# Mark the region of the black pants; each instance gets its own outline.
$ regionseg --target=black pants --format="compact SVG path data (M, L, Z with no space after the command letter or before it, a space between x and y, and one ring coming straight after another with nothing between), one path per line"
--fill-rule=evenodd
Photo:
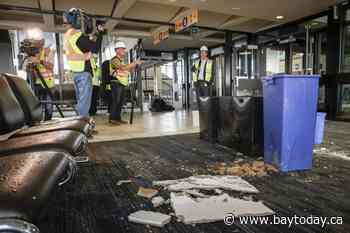
M110 116L110 120L114 120L119 121L121 120L121 112L125 97L125 86L116 81L113 81L111 82L112 96L111 111Z
M196 94L197 99L197 103L199 103L199 99L200 97L204 97L211 96L211 83L204 81L198 81L194 83Z
M91 116L95 116L97 112L98 103L99 95L99 86L93 86L92 96L91 100L91 104L90 108L89 113Z
M35 93L39 100L48 102L52 101L50 94L49 96L49 91L41 85L36 84L35 87ZM51 103L43 103L42 106L44 117L43 119L46 121L52 119L53 111L53 104Z

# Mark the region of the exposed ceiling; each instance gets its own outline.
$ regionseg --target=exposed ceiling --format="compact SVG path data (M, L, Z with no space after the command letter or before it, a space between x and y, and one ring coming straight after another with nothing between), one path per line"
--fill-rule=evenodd
M214 30L200 29L195 35L187 32L176 34L172 31L169 39L157 45L153 45L151 36L153 31L157 30L161 25L148 22L140 22L140 20L154 21L168 23L174 23L176 19L185 14L194 8L199 8L199 21L198 26L208 27L217 29L247 32L255 32L263 28L295 20L327 10L331 6L335 4L337 0L105 0L101 1L93 0L0 0L0 4L35 8L45 10L65 10L72 7L83 8L87 13L108 16L112 16L119 19L124 18L136 20L135 22L129 21L108 20L107 25L109 31L113 31L116 35L137 38L144 38L145 47L151 49L174 50L186 47L199 47L202 43L211 46L224 42L224 34ZM26 28L34 26L40 27L46 31L58 31L62 30L59 18L52 15L14 11L0 11L0 28ZM275 19L280 15L285 17L281 20Z

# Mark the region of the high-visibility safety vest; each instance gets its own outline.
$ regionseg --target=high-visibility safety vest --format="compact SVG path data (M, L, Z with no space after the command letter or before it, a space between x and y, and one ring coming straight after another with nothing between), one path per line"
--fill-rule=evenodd
M43 47L40 52L40 59L39 57L40 63L37 67L46 84L48 88L50 88L54 87L54 75L52 71L52 70L46 68L42 63L46 61L46 59L47 55L45 50ZM38 76L36 79L36 84L41 85L43 86L41 87L45 87L40 78Z
M75 31L74 29L70 29L65 33L64 37L65 49L65 53L67 57L69 67L72 72L83 72L85 69L85 58L84 53L80 50L76 44L79 38L81 37L82 33L79 31Z
M204 68L204 81L210 82L212 79L213 64L212 60L207 60L206 64ZM195 66L195 72L193 72L193 81L196 82L198 81L200 72L201 61L197 61L199 62L196 62L194 66Z
M90 61L93 75L92 78L92 82L93 86L100 86L101 70L99 66L98 66L95 58L92 58Z
M122 69L119 67L113 67L116 66L112 64L112 60L110 63L110 75L119 81L122 85L127 86L129 83L129 71L125 70L126 69ZM124 61L120 61L120 65L123 66L125 66L126 65L122 62ZM110 80L113 81L113 80L114 79Z

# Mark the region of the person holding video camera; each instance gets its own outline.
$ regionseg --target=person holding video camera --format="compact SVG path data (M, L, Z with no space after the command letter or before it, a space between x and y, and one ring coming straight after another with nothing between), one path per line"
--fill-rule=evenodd
M42 80L39 76L39 74L35 75L34 80L34 89L35 93L40 100L46 102L43 104L44 116L45 121L52 119L53 112L53 108L52 101L50 93L55 84L54 81L54 76L53 67L54 69L53 60L53 51L49 48L44 48L45 41L43 38L32 41L33 46L39 51L34 55L30 57L30 62L36 66L38 73L39 71L42 78Z
M64 23L67 28L67 30L64 36L65 53L67 58L70 69L73 74L74 84L76 92L77 106L77 110L80 116L89 118L89 110L91 105L92 91L92 79L93 71L92 69L95 65L95 59L93 59L93 54L99 53L102 41L102 36L105 31L102 24L97 24L96 27L97 31L96 36L96 40L91 40L89 36L93 30L92 20L79 9L73 8L63 14Z

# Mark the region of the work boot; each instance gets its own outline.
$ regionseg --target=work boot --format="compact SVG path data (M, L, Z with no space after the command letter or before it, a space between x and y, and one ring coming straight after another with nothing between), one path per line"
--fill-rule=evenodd
M121 124L128 124L128 122L127 121L119 120L118 122Z
M113 120L109 120L109 124L112 126L119 126L121 123L119 121Z

